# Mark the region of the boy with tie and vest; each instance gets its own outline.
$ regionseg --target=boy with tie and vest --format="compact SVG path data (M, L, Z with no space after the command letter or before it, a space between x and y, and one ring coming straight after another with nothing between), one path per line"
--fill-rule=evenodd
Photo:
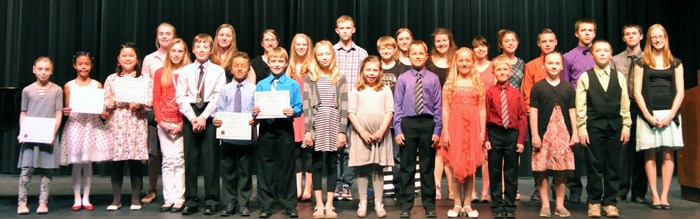
M416 156L418 156L421 176L421 199L428 218L435 218L435 181L433 176L435 159L435 147L439 141L442 125L442 117L441 86L437 75L425 69L425 63L427 59L427 45L422 41L418 40L412 42L409 47L409 56L412 68L399 76L396 82L394 104L395 113L393 121L396 143L401 145L400 157L403 162L399 169L400 183L399 206L401 210L400 218L409 218L415 197L413 192L414 182L413 177L416 171Z
M597 40L592 45L591 54L595 62L595 66L580 76L576 90L576 104L578 129L580 141L583 146L586 157L586 167L588 179L586 188L588 196L588 216L594 218L601 217L601 204L603 210L608 217L619 217L619 213L616 207L620 180L618 175L619 161L621 146L629 141L631 121L629 110L630 104L626 79L623 74L610 67L610 62L612 58L612 52L611 45L606 40Z
M222 195L222 201L224 205L224 209L220 212L220 216L225 217L240 212L240 216L250 216L249 201L252 191L252 183L251 162L253 154L253 139L251 135L251 140L223 140L221 150L221 159ZM255 81L249 81L247 78L250 67L250 57L244 52L238 52L233 54L229 68L233 76L233 80L222 88L216 110L217 113L223 112L244 113L249 113L254 115L253 109L254 103ZM215 118L212 123L218 128L223 124L222 120Z
M186 118L183 129L185 165L185 194L186 202L182 211L182 215L191 215L199 210L200 202L197 183L199 164L203 164L204 186L205 190L204 202L205 206L204 214L209 215L214 214L219 204L220 197L218 143L215 137L215 128L212 122L212 115L216 108L219 97L219 92L226 82L224 68L210 62L209 57L212 51L213 39L209 34L199 34L194 38L192 48L197 61L184 66L177 82L176 98L180 111Z
M293 118L302 115L302 105L300 85L293 79L287 77L285 73L288 63L288 53L282 47L276 47L268 53L268 64L270 68L271 74L257 83L256 92L277 91L287 90L289 94L289 107L282 110L285 118L265 119L257 119L259 123L259 131L257 151L257 165L258 199L261 209L259 218L267 218L271 216L271 210L276 198L278 203L284 207L288 217L298 218L296 188L294 177L294 141ZM262 110L257 106L253 106L253 114L257 114Z
M490 183L490 190L492 201L491 209L495 218L509 217L514 219L516 207L515 202L518 183L518 165L519 153L523 153L527 127L527 116L524 107L524 101L520 91L508 83L512 70L510 59L507 55L500 55L492 60L493 70L497 83L486 91L486 133L484 146L488 153L489 178L491 182L504 182L505 189L503 190L500 183Z

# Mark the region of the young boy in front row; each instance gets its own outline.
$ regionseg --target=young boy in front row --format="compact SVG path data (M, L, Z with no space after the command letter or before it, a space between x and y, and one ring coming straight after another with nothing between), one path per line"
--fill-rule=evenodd
M434 169L435 147L439 141L442 125L442 115L441 88L438 76L424 67L427 59L427 45L422 41L418 40L411 43L409 47L409 57L412 64L412 68L399 76L396 82L394 98L395 111L393 123L396 143L401 145L400 157L403 162L400 168L400 173L399 205L401 209L400 218L409 218L415 197L413 191L414 184L413 177L416 171L416 158L418 154L421 177L421 199L428 218L435 218L435 183L433 175Z
M588 194L588 216L594 218L601 217L601 206L607 217L619 217L619 213L616 207L620 180L618 174L621 146L629 141L630 126L632 122L629 111L630 105L626 80L623 74L610 67L610 62L612 58L612 52L611 45L606 40L597 40L592 45L591 54L595 62L594 67L580 76L576 90L576 102L578 131L581 144L585 147L587 176L588 180L586 189Z
M271 50L268 54L268 62L271 72L269 76L258 82L256 92L265 91L275 91L288 90L290 97L290 107L285 109L283 113L288 118L264 119L259 119L259 131L257 151L257 163L258 197L261 207L260 218L267 218L271 215L270 211L276 196L278 202L285 208L287 217L297 218L298 214L296 207L297 203L296 188L294 177L294 161L293 157L294 143L293 118L302 115L302 103L299 83L284 74L287 66L288 54L283 48L278 47ZM253 109L255 115L261 110L256 105Z
M254 149L251 135L251 140L223 140L221 152L222 200L225 208L219 213L223 217L240 213L240 216L249 216L250 212L248 208L249 204L249 200L252 192L252 181L251 162ZM234 79L220 90L220 97L216 108L216 112L253 113L254 101L254 93L256 89L255 82L247 80L250 64L250 59L246 52L238 52L233 55L230 68ZM222 120L214 118L213 123L218 129L222 124Z
M485 142L484 146L488 153L489 181L494 182L504 182L505 190L505 197L500 183L491 183L490 188L492 200L491 208L495 218L514 218L516 208L515 201L518 183L518 165L519 153L523 153L526 131L527 119L523 98L519 90L509 84L508 80L512 73L510 58L505 55L500 55L492 61L493 70L497 83L486 91L486 106L487 120Z

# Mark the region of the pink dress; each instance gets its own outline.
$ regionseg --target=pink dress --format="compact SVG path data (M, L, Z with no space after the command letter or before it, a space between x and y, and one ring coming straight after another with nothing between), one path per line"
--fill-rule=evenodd
M535 175L539 175L546 174L542 176L557 174L572 175L575 166L573 153L569 145L570 139L570 135L566 126L561 107L557 104L553 110L552 114L548 123L547 129L542 139L541 149L533 149L532 160L532 168Z
M121 103L117 102L115 108L111 113L110 117L107 122L107 126L111 135L112 140L110 145L111 149L112 161L133 160L148 160L148 148L147 141L148 131L147 116L145 108L133 112L129 110L128 103ZM117 72L107 77L104 87L106 100L112 100L115 94L114 87L115 82L118 77ZM151 105L152 99L152 80L147 79L143 74L140 78L149 81L149 87L146 93L147 106Z
M449 140L449 145L443 158L447 166L451 167L454 176L460 183L464 183L465 180L475 174L477 168L482 165L483 153L483 149L480 137L481 129L478 104L478 96L471 86L455 86L451 99L448 128Z
M294 118L293 123L294 134L294 138L295 142L302 142L306 131L305 130L305 124L304 115L302 114L301 116ZM302 77L301 77L293 79L298 83L299 83L300 88L300 92L302 96L302 100L303 99L304 87L304 78Z

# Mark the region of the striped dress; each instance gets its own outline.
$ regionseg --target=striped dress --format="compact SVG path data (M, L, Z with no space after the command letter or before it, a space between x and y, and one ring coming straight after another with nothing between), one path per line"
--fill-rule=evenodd
M336 90L335 85L333 85L330 78L321 76L317 83L317 88L320 99L320 103L318 111L314 120L315 122L314 126L316 131L314 142L314 149L317 151L338 151L337 143L339 130L339 112L336 108Z

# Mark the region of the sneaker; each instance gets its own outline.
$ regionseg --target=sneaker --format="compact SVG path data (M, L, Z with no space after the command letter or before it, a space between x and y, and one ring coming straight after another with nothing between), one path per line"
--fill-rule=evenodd
M607 217L611 218L615 218L619 217L619 210L615 207L617 206L608 205L603 207L603 211L604 211Z
M593 218L600 218L601 216L601 205L599 204L595 204L589 203L588 206L588 217Z
M343 185L341 190L340 193L340 198L339 196L338 200L344 200L351 201L353 200L352 196L351 189L350 185Z
M341 192L339 188L336 188L334 192L334 196L335 198L339 198L340 196L340 192Z

